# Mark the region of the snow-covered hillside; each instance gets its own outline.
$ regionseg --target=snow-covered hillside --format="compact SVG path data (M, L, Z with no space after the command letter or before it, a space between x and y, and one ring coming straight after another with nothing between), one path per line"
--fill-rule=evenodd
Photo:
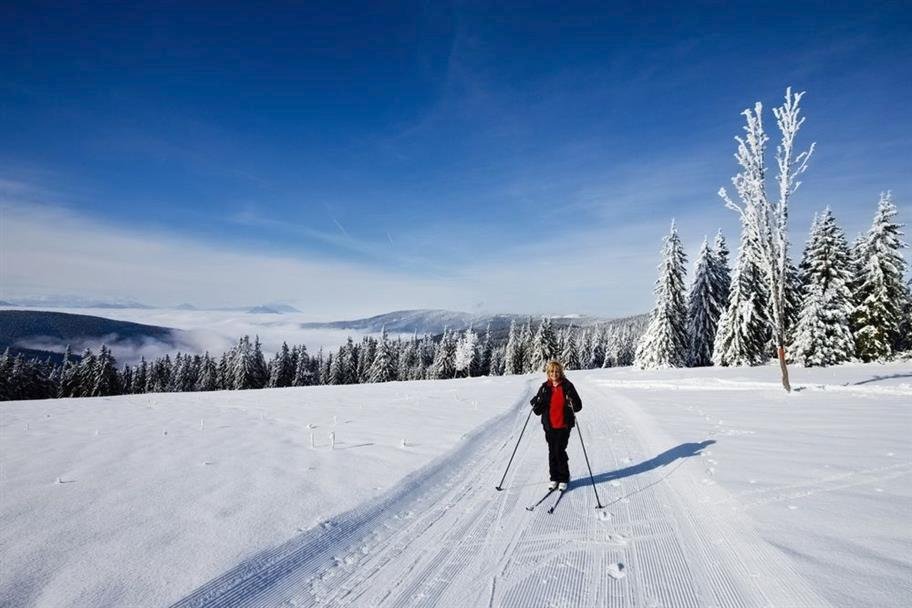
M0 407L0 518L0 599L8 606L405 606L905 606L912 603L912 530L907 521L912 508L912 364L901 362L793 370L794 393L783 393L774 367L742 369L686 369L647 372L625 368L569 373L585 404L579 422L604 509L598 510L577 434L570 439L572 486L551 515L552 495L531 513L525 509L544 495L547 472L546 450L538 420L531 419L501 493L495 490L527 415L527 399L542 377L524 376L231 392L167 394L4 403Z

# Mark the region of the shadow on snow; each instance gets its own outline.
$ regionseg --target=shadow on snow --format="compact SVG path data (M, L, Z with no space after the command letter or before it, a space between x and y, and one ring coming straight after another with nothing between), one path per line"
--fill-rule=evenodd
M699 443L684 443L665 451L650 459L629 467L598 474L593 477L596 485L637 475L667 466L678 461L682 461L691 457L701 455L702 450L716 443L716 440L706 440ZM573 479L567 491L591 485L591 480L586 476Z

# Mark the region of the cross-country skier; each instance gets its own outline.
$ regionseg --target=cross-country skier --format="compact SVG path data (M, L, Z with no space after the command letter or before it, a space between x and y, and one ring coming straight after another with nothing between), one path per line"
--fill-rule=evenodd
M568 463L567 447L571 430L575 424L575 412L579 412L582 407L581 400L574 386L564 375L563 366L557 361L550 361L546 368L547 378L531 401L533 412L541 417L549 452L549 465L550 479L549 490L566 490L570 477Z

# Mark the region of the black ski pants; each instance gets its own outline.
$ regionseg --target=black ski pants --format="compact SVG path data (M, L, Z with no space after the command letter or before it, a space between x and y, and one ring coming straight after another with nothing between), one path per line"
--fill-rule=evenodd
M571 428L549 429L545 428L545 436L549 451L549 472L551 481L568 483L570 479L567 450Z

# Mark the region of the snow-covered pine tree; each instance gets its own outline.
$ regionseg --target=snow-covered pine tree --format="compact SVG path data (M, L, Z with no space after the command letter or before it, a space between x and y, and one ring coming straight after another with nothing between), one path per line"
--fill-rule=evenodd
M211 391L218 390L218 371L217 366L214 360L207 350L203 356L199 376L198 374L195 390L200 391Z
M174 372L172 375L172 383L170 389L173 392L184 392L192 390L191 375L191 359L189 355L184 355L180 352L175 356L174 363Z
M102 344L98 358L94 367L94 376L90 396L110 396L120 394L121 388L117 371L115 359L106 345Z
M865 361L883 360L892 357L901 340L899 330L903 317L903 307L908 296L903 278L907 266L900 250L908 246L902 241L902 225L894 221L897 211L891 192L882 193L872 225L864 239L860 254L860 273L855 294L855 307L852 317L857 356Z
M827 366L850 360L854 352L854 342L849 321L852 308L852 295L848 286L852 278L850 250L843 232L828 207L821 216L815 217L801 264L803 294L798 321L790 351L791 359L805 366Z
M604 327L600 325L595 325L592 330L592 334L591 347L589 351L589 359L586 365L586 369L597 369L603 366L605 358L605 334Z
M301 344L298 349L297 357L292 385L297 387L304 386L309 386L315 384L315 380L313 367L314 363L309 356L306 345Z
M588 369L589 363L592 358L593 337L591 329L585 329L581 330L577 346L577 357L580 363L580 369Z
M12 377L13 358L10 356L9 347L6 347L0 359L0 401L6 401L14 399L15 392L11 381Z
M484 338L480 346L480 355L476 375L485 375L487 376L494 375L491 370L491 359L493 355L494 346L495 347L490 324L488 322L486 329Z
M769 324L767 313L768 292L760 270L756 262L756 245L749 231L745 228L742 233L735 269L731 277L728 302L719 319L717 327L712 359L715 366L727 366L760 365L768 360L767 345L769 338Z
M454 363L456 374L470 376L477 357L478 338L476 334L470 326L465 331L458 341L455 352Z
M899 331L900 338L897 352L905 352L912 356L912 278L910 278L906 285L906 295Z
M556 341L550 317L543 317L535 334L532 341L530 356L531 371L543 372L547 363L557 357L556 346Z
M317 364L317 368L319 372L318 376L315 380L315 384L320 385L327 385L331 383L332 353L330 352L324 355L322 346L318 351Z
M506 356L506 349L505 345L501 345L494 348L492 352L489 375L494 376L501 376L505 374Z
M73 361L69 343L66 347L63 359L58 392L58 397L73 397L78 389L78 363Z
M368 381L376 383L393 381L397 379L397 374L395 365L385 327L382 327L380 338L376 343L373 358L369 372Z
M794 340L801 309L802 296L803 288L799 271L792 262L790 256L786 261L786 266L784 290L784 305L783 312L785 323L785 336L787 351L791 346ZM776 352L774 348L770 348L771 355L776 357ZM772 312L770 309L770 316Z
M719 278L714 275L716 261L705 237L695 265L694 277L688 297L687 312L687 345L688 365L694 367L707 366L712 364L712 355L715 339L716 327L724 305L724 301L718 300L717 285L713 282Z
M522 352L520 335L516 327L515 320L511 320L510 328L505 350L505 369L504 373L511 375L523 373L522 362Z
M717 301L721 303L720 316L728 301L731 282L731 270L729 266L729 252L726 240L720 228L717 232L714 242L712 254L713 270L712 278L713 290Z
M148 364L143 356L141 357L141 361L135 368L132 379L131 393L136 394L145 393L148 375Z
M687 315L684 298L684 284L686 255L676 229L676 223L672 221L670 232L664 239L662 261L658 267L660 273L655 286L656 303L648 329L639 343L636 354L636 365L641 368L684 367L687 363L687 338L686 323Z
M757 263L762 271L771 303L771 329L779 360L783 386L787 392L791 390L786 362L787 322L785 313L788 251L788 207L791 197L800 185L799 177L806 169L814 148L814 144L805 152L795 154L794 141L805 119L800 117L800 101L804 93L792 94L790 86L786 91L784 104L772 110L782 137L775 154L779 172L777 178L779 196L775 207L768 197L766 187L766 147L768 140L762 125L762 103L756 102L753 111L747 109L742 114L746 117L745 138L735 137L739 147L735 155L741 170L731 179L741 203L736 204L722 187L718 193L727 207L741 215L742 224L757 244Z
M534 371L532 362L533 344L532 318L530 317L525 325L524 325L520 334L520 340L522 360L522 373L528 373Z
M273 359L270 364L268 386L274 388L288 387L292 385L294 378L294 368L290 350L286 342L283 341L282 346L275 354Z
M233 390L244 390L255 388L255 384L253 365L253 349L250 343L249 336L245 335L239 339L238 344L234 347L231 359L234 365L231 371L231 383L229 388Z
M97 356L87 347L83 353L77 368L74 389L71 397L84 397L91 396L94 389L97 363Z
M358 349L358 354L355 358L357 365L356 375L358 383L365 383L370 381L371 368L377 349L377 340L370 336L364 336ZM384 326L381 331L386 331Z
M269 378L269 373L267 367L265 358L262 351L262 347L258 335L256 335L251 355L252 356L251 367L251 378L252 384L250 388L258 389L266 386Z
M571 324L564 333L564 340L563 349L561 353L560 359L566 370L573 370L580 369L581 365L578 356L578 350L576 342L576 332Z
M455 377L456 371L455 363L456 349L457 344L456 339L452 332L445 328L441 339L437 346L434 361L428 369L428 375L429 379L446 379Z
M413 374L415 369L418 365L418 345L417 334L414 334L404 345L400 353L398 364L397 373L399 380L410 380L414 379Z

